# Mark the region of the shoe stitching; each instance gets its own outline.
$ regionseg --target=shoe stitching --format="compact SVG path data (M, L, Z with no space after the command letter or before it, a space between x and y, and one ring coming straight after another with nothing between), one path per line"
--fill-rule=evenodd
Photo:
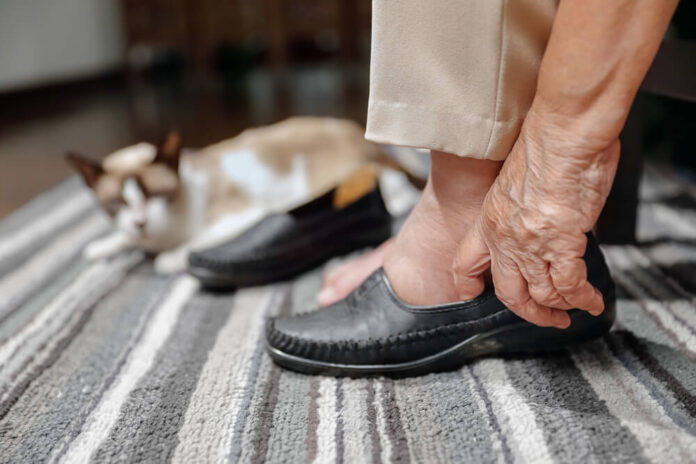
M269 320L268 329L270 338L280 338L279 342L283 344L296 343L302 347L313 346L323 349L335 349L370 350L395 347L405 344L426 340L439 335L450 334L464 328L494 319L510 311L506 308L478 319L450 324L407 332L402 332L383 338L362 340L349 339L336 341L330 341L302 338L284 333L275 328L274 319Z

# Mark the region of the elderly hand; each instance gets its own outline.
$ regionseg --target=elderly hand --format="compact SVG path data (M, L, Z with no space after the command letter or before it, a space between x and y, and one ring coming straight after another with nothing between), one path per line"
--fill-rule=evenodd
M593 227L609 193L619 157L619 139L587 141L575 136L548 117L543 117L533 108L527 116L520 135L495 182L486 197L478 220L462 242L455 260L453 271L458 291L462 299L473 298L483 291L484 285L481 275L490 266L496 295L508 308L527 321L542 326L568 327L571 321L565 309L580 308L598 316L603 310L603 295L588 282L586 267L582 258L586 247L586 232Z

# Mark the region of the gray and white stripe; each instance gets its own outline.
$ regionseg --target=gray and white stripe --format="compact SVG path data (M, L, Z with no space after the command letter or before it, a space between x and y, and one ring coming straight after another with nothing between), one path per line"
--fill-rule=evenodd
M36 200L0 224L0 463L9 462L446 462L695 462L696 438L696 282L689 277L690 268L696 276L696 210L684 211L689 201L670 202L670 197L692 198L694 191L658 169L647 168L639 235L645 244L605 247L619 290L617 327L602 340L546 357L477 360L456 371L408 379L340 379L306 376L277 368L265 354L263 327L267 315L303 312L313 306L321 281L321 269L290 282L224 294L206 294L188 276L158 277L140 252L127 253L105 261L85 262L80 251L90 239L108 231L108 221L95 207L87 192L74 179Z

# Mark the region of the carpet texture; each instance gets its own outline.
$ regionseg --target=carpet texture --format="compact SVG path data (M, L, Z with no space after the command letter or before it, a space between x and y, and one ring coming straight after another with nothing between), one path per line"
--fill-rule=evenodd
M196 282L187 276L157 277L142 252L129 252L104 262L84 262L80 252L86 242L109 231L109 222L96 208L89 193L75 178L42 196L0 224L0 462L348 462L533 462L696 462L696 193L669 173L653 167L647 170L643 185L638 246L604 246L618 289L618 321L611 335L592 343L542 358L481 359L453 372L396 381L382 378L354 380L304 376L276 368L263 350L263 323L267 316L305 311L313 306L322 276L319 269L291 282L224 295L202 293Z

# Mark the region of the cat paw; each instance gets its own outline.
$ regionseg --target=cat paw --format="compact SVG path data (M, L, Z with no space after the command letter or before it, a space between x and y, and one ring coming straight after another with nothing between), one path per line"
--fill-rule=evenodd
M86 260L90 261L108 258L117 254L120 252L131 248L135 245L129 237L121 233L117 232L116 233L94 240L85 246L83 250L83 255Z
M173 251L164 252L157 255L154 260L154 269L157 274L167 275L182 272L186 270L188 262L188 252L185 250L171 250Z
M83 257L89 261L93 261L106 258L110 256L111 250L106 247L98 241L87 244L83 250Z

